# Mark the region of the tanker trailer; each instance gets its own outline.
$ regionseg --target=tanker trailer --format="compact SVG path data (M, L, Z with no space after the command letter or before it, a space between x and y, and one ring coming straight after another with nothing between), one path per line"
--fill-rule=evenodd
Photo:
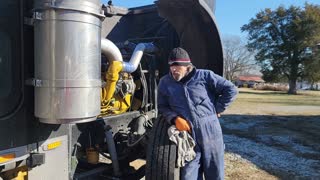
M220 39L213 15L215 2L211 0L160 0L151 5L133 8L116 7L111 3L103 4L98 0L2 0L0 4L0 83L0 179L139 179L146 175L146 179L175 179L179 178L179 169L175 167L175 146L168 141L166 134L167 124L161 120L157 110L157 85L159 78L168 72L167 57L172 48L181 46L188 51L196 67L210 69L221 75L223 70L222 49ZM146 159L147 163L138 168L131 164L138 159Z

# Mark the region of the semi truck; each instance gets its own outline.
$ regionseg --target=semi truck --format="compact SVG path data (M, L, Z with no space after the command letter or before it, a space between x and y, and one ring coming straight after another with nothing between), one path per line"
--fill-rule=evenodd
M212 70L216 73L222 75L223 65L223 55L220 37L214 16L215 0L159 0L150 5L131 8L115 6L111 0L104 4L98 0L0 0L0 179L60 180L67 179L139 179L179 179L179 169L176 165L176 146L168 140L167 129L169 125L162 120L157 108L157 85L160 78L168 72L167 58L173 47L182 47L188 51L195 66ZM131 164L140 159L145 160L139 168Z

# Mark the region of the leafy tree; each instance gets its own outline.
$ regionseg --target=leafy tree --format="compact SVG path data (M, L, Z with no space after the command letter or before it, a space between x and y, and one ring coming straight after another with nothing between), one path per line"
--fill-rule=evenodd
M258 71L254 59L254 53L249 51L245 44L241 39L239 36L228 36L222 39L223 43L224 55L224 74L226 78L227 79L232 81L235 80L235 77L240 74L245 72L249 74L250 72L254 71Z
M296 94L296 82L298 78L303 76L306 69L304 66L307 59L310 59L310 49L320 42L320 6L305 3L304 8L291 6L287 9L282 6L278 7L275 11L268 8L256 14L255 18L250 19L249 23L242 26L241 31L248 31L248 46L250 50L255 50L257 53L255 57L261 66L263 71L264 72L269 75L281 76L285 76L289 82L289 94Z
M315 83L320 81L320 47L316 47L318 48L313 48L312 52L310 56L310 58L305 61L304 65L305 71L304 69L303 79L307 80L311 85L311 89L315 89L314 85Z
M264 66L261 70L261 72L263 75L263 79L267 82L284 82L283 77L280 72L276 72L276 70L272 69L271 70L268 66Z

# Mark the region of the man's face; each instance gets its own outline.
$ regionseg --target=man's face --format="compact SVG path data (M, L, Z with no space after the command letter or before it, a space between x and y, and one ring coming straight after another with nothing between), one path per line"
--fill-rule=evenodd
M173 77L176 81L180 81L183 77L185 77L188 72L188 66L176 65L171 65L170 67L170 71Z

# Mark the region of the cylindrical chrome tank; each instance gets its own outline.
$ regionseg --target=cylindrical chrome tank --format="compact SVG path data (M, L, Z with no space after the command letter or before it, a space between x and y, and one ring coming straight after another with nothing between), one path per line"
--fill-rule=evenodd
M101 5L99 0L36 0L34 4L34 12L35 24L34 24L35 54L35 116L39 118L41 122L51 124L74 123L86 122L95 120L100 111L100 94L101 82L100 78L101 50L101 21L104 16L101 10Z

